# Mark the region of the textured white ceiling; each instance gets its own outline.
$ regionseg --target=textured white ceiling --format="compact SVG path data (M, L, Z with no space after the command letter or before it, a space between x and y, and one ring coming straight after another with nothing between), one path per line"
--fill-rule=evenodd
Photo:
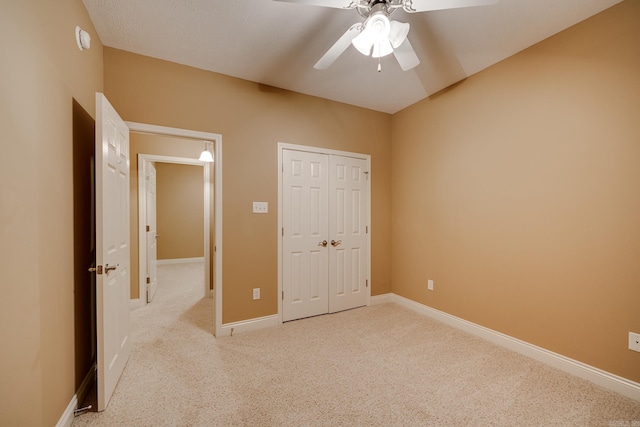
M216 72L260 83L389 113L394 113L446 87L496 63L617 3L622 0L501 0L496 5L410 14L400 10L393 13L392 19L412 24L408 37L422 62L414 69L403 73L392 55L382 58L382 71L377 73L377 60L361 55L351 46L327 71L314 70L313 65L352 24L362 20L355 10L345 10L263 0L83 0L102 42L107 46Z

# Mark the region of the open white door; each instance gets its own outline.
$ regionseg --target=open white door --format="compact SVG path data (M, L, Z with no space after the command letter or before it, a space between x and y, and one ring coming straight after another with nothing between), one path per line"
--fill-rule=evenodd
M146 216L147 274L146 280L147 286L147 303L150 303L155 295L158 286L157 273L157 242L158 236L157 232L156 211L156 171L155 164L151 162L145 162L145 178L146 182L145 189Z
M97 365L98 369L97 384L97 402L99 411L104 411L113 393L131 352L131 343L129 338L130 292L129 181L129 129L102 93L96 93L96 157L95 161L96 185L96 291Z

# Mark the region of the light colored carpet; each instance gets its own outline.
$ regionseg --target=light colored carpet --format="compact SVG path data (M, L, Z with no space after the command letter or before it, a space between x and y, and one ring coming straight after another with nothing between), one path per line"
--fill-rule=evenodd
M392 304L369 307L287 323L282 326L215 339L212 335L212 299L198 299L201 280L199 269L188 265L161 266L159 291L153 304L132 312L133 353L107 410L102 413L90 412L75 419L74 426L402 426L640 426L640 403L627 398Z

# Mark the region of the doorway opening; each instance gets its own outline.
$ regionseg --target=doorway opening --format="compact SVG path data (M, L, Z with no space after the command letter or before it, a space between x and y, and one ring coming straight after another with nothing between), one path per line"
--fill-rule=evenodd
M147 286L146 281L148 271L147 256L146 207L146 203L139 203L139 198L145 194L145 169L154 162L164 165L185 165L202 168L202 179L199 186L203 193L203 252L204 278L201 295L214 298L213 328L214 336L221 330L222 316L222 137L218 134L158 126L131 122L127 122L131 133L132 146L131 157L131 207L132 267L139 271L132 271L131 301L133 307L140 307L147 304ZM206 144L213 145L214 163L204 163L198 160L198 156Z
M158 265L185 263L201 263L203 267L202 297L212 297L211 265L210 258L211 192L209 167L196 159L146 154L138 154L138 254L139 283L138 299L132 299L140 306L151 303L158 286ZM132 149L136 149L136 135L131 133Z

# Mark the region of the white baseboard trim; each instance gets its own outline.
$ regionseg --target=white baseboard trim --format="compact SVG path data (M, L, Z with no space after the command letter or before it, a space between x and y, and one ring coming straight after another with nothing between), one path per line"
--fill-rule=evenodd
M179 264L184 263L204 262L204 257L196 257L194 258L185 258L169 259L157 260L157 265Z
M529 357L563 371L640 402L640 383L635 382L581 362L515 338L468 321L395 294L390 294L389 300L411 310L472 334L486 340Z
M224 324L222 326L221 331L217 331L216 336L218 337L230 335L232 334L232 329L234 334L242 332L276 326L280 324L279 317L277 314L268 316L257 318L236 322Z
M79 402L85 398L88 392L95 374L96 365L94 363L85 377L83 381L63 413L56 425L56 427L70 427L74 419L74 411L78 408Z
M56 427L70 427L73 421L74 417L74 412L76 408L77 410L78 404L78 400L77 395L74 394L69 404L63 413L56 425Z
M394 294L390 293L386 293L388 294L384 294L373 296L371 296L370 301L370 305L378 305L387 303L394 302L393 298Z

